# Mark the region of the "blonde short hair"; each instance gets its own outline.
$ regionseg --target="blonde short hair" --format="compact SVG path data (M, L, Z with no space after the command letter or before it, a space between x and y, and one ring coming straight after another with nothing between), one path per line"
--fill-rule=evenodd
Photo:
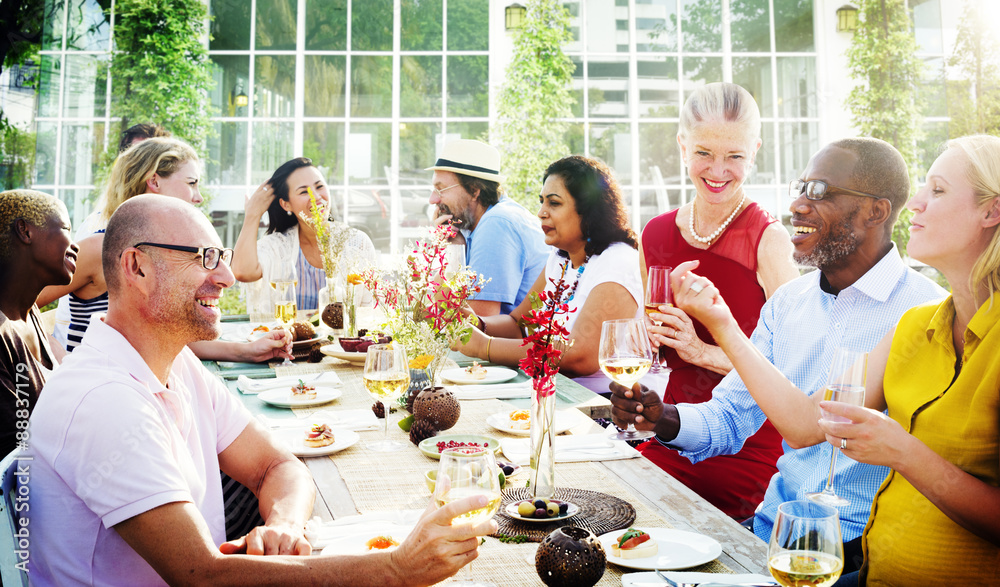
M696 126L709 121L719 121L732 122L744 127L748 136L755 140L761 138L761 124L759 108L750 93L741 86L731 83L720 82L707 84L697 89L688 96L681 110L678 136L682 141Z
M17 220L23 220L35 226L44 226L50 217L63 211L64 205L55 197L39 191L24 189L17 189L0 192L0 262L8 262L13 252L12 246L15 230L15 224Z
M116 159L108 180L102 213L102 218L106 223L118 207L127 200L138 195L148 192L147 181L155 174L166 179L188 161L198 161L199 157L192 147L182 141L172 138L151 138L142 141L123 152Z
M966 171L966 178L972 186L978 208L984 210L991 205L997 205L996 201L1000 194L1000 138L987 135L972 135L950 140L945 144L948 149L960 149L966 156L968 163ZM975 295L981 285L986 285L988 292L988 300L996 292L1000 291L1000 229L995 228L992 237L985 250L980 254L973 267L970 278L970 285ZM976 303L982 303L977 298Z

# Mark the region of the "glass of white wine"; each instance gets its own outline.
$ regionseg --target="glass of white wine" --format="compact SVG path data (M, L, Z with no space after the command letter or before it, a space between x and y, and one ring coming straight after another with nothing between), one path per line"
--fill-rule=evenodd
M275 308L275 318L280 325L290 332L290 327L295 321L297 313L297 297L296 293L297 283L297 276L295 266L280 259L274 259L269 270L269 276ZM293 363L286 357L281 366L289 366Z
M827 385L824 392L824 399L859 406L864 405L867 359L867 353L836 347L831 364ZM834 493L833 482L839 448L831 446L832 452L829 470L825 487L822 491L807 494L808 498L829 506L839 507L850 505L849 501ZM849 422L849 420L823 411L821 419L832 422Z
M651 313L659 313L659 306L673 306L672 292L669 282L669 276L672 266L653 266L648 268L645 291L644 310L646 314L656 326L660 326L662 322L652 320ZM663 347L657 347L654 353L654 360L650 372L659 374L662 370L662 355L664 351Z
M770 573L779 584L786 587L828 587L836 582L843 570L843 548L838 511L833 507L806 500L785 502L779 506L769 544L768 557Z
M368 347L363 376L364 386L374 400L382 402L384 407L385 429L383 440L367 444L367 448L380 452L389 452L402 450L405 446L399 442L390 440L388 436L390 408L409 386L410 381L406 351L403 345L396 343L372 345Z
M487 499L486 506L461 515L453 519L452 524L477 525L492 518L498 510L501 502L501 493L496 462L492 451L466 447L442 450L433 496L437 506L442 507L452 502L473 496L484 495ZM471 563L465 566L464 579L449 584L465 587L497 587L492 583L472 580Z
M648 372L652 364L652 355L647 333L643 320L639 319L609 320L603 323L598 357L601 370L609 377L621 385L629 388ZM649 431L637 431L631 421L625 430L613 434L612 438L622 440L639 440L651 437L653 433Z

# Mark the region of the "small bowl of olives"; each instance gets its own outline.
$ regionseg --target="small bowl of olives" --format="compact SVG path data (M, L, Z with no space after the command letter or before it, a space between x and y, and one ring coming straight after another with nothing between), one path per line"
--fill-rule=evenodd
M508 516L521 521L537 523L546 523L564 520L579 514L580 508L575 504L562 500L537 498L533 499L522 500L508 504L503 512Z

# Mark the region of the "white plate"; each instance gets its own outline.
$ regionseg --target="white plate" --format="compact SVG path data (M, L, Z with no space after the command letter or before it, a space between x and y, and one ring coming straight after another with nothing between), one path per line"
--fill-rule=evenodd
M259 393L257 397L263 401L277 407L304 407L320 405L330 402L338 398L342 395L342 391L336 388L316 386L317 395L315 399L293 398L290 387L286 388L273 389Z
M476 443L481 447L488 443L487 449L491 449L496 454L500 448L500 441L493 437L483 435L463 434L446 434L431 437L421 441L418 445L419 450L429 457L435 459L440 459L440 452L437 447L437 443L451 441L469 443Z
M347 352L342 349L339 344L330 344L321 347L320 349L323 354L354 363L364 364L366 359L367 353L357 352Z
M508 504L504 509L504 513L508 516L519 521L535 523L545 523L562 521L576 516L581 510L577 505L570 502L565 502L562 500L550 499L549 502L562 503L567 503L568 505L566 514L555 517L540 518L530 517L522 517L518 512L518 505L522 500Z
M644 570L672 570L688 568L709 562L719 557L722 552L721 545L712 538L696 533L666 528L637 528L648 533L658 546L657 554L649 557L629 559L613 556L611 545L616 542L626 530L622 529L597 537L607 553L607 561L623 567Z
M323 549L321 553L324 556L354 554L363 554L371 552L366 546L367 541L377 536L388 536L401 544L413 529L413 526L385 523L379 523L368 526L365 530L354 528L355 532L350 535L332 539Z
M293 341L293 349L299 349L307 347L313 344L322 340L320 337L315 337L309 339L298 341Z
M465 372L465 368L460 367L445 370L441 373L441 377L446 380L456 384L487 384L504 382L512 379L516 377L518 372L505 367L496 367L490 366L485 368L487 372L485 378L477 379Z
M321 447L309 447L304 444L305 433L312 425L306 425L300 428L287 428L270 431L277 440L290 448L294 455L306 457L321 456L335 453L345 449L356 443L361 438L355 431L339 428L332 428L335 440L332 444Z
M530 429L520 429L510 428L509 414L514 410L509 411L494 413L486 419L486 423L496 429L517 436L530 436ZM562 411L556 411L554 418L554 434L561 434L571 429L574 424L574 419L573 415Z

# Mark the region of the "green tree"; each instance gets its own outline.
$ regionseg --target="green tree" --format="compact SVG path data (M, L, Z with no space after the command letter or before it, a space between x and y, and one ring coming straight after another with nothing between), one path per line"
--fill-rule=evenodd
M979 133L996 134L1000 133L1000 46L993 32L994 24L982 13L980 2L969 2L966 6L958 27L954 52L947 62L959 79L950 81L948 92L949 113L951 120L948 134L953 137Z
M568 154L565 137L573 101L569 88L574 66L561 47L570 40L569 16L558 0L527 0L525 26L514 34L514 54L506 73L506 80L497 97L497 119L492 143L502 152L505 161L506 187L511 197L533 209L537 207L536 197L544 170L553 160Z
M917 142L920 137L921 120L913 89L922 80L921 61L916 57L917 45L913 34L905 0L859 0L858 25L847 53L850 75L857 83L845 102L852 113L852 122L861 135L882 139L896 147L911 167L911 176L915 177L916 164L918 160ZM909 215L904 210L893 232L894 238L901 251L905 251L908 234Z

